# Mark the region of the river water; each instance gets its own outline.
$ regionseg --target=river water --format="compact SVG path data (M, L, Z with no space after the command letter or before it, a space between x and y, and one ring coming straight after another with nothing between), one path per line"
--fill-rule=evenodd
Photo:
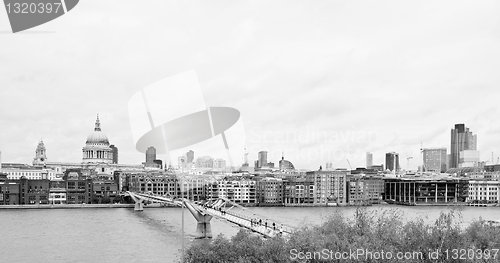
M11 209L0 210L0 262L177 262L182 246L182 208L147 208L142 212L135 212L131 209L122 208L106 209L100 208L90 209ZM282 207L272 208L252 207L243 212L248 215L256 215L290 225L299 226L306 224L320 224L323 219L337 210L349 217L355 213L356 207ZM381 205L366 208L370 210L397 209L408 219L422 217L428 222L434 222L442 211L449 211L449 207L425 206L405 206ZM500 207L461 207L464 225L480 217L484 219L500 219ZM212 222L213 235L223 234L228 237L236 234L240 228L214 218ZM193 242L207 242L200 240L194 240L193 234L196 227L196 221L186 209L184 215L186 247Z

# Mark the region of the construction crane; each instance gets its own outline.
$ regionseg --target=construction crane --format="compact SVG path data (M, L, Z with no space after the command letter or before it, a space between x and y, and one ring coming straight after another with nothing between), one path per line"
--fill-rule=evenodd
M348 159L346 159L349 165L351 172L352 170L352 168L350 163Z
M412 156L408 156L410 155L407 150L407 148L403 146L403 145L399 140L399 138L396 132L394 132L396 142L399 144L405 155L407 160L407 170L409 170L409 160L414 158Z

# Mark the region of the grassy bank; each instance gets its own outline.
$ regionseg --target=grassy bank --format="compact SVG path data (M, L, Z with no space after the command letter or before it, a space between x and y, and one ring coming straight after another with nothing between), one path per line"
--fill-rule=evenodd
M461 227L461 214L458 208L442 214L434 223L425 223L423 218L411 220L404 220L401 214L397 209L370 211L360 207L352 218L347 218L338 211L323 221L322 225L312 226L306 225L299 229L287 239L280 238L264 239L243 229L235 236L229 239L221 235L209 242L194 244L185 252L185 262L341 262L500 262L500 228L491 225L482 220L478 220L465 227Z

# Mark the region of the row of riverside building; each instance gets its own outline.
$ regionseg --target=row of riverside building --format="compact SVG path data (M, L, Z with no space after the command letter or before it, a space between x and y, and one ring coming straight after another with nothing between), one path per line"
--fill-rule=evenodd
M96 173L94 169L74 168L66 169L61 178L48 178L47 173L42 172L39 178L16 177L0 173L0 205L33 204L95 204L125 202L132 200L124 200L122 193L129 191L186 198L193 201L209 200L223 197L241 205L252 206L335 206L379 204L383 202L410 205L463 204L471 203L500 204L500 165L492 170L470 172L459 177L446 174L437 174L427 173L398 176L378 173L374 170L361 168L352 171L343 169L324 171L299 171L292 173L206 173L202 175L159 170L125 171L116 171L110 176Z
M383 202L410 205L420 205L483 203L500 204L500 171L490 172L477 172L471 173L467 176L456 177L445 174L424 173L397 177L390 177L369 169L345 170L340 169L329 171L314 171L290 173L256 174L235 173L231 175L214 174L210 175L195 175L155 172L141 173L122 173L118 175L119 188L123 190L181 197L196 201L212 199L223 197L241 205L272 206L335 206L379 204Z
M315 206L380 203L382 199L383 189L383 177L351 175L347 170L331 171L315 171L292 174L266 174L254 175L237 173L229 175L225 174L195 175L158 171L125 172L117 171L112 177L98 176L90 169L68 169L61 178L51 180L47 178L35 179L28 179L24 177L17 179L9 179L6 174L0 174L0 205L35 204L87 204L125 202L130 200L126 200L119 194L128 191L147 193L164 196L181 197L194 201L213 199L223 197L241 205L252 206Z
M192 175L161 171L138 171L128 172L118 171L109 177L98 176L90 169L68 169L62 178L50 180L46 178L38 179L8 179L6 174L0 175L0 204L81 204L126 202L120 193L129 191L181 197L196 201L212 199L223 197L241 205L254 206L326 206L369 205L383 202L412 205L419 204L425 205L479 202L484 203L500 203L500 178L496 172L474 174L469 177L458 177L431 175L415 175L407 177L386 177L381 175L344 170L299 172L292 174L260 174L254 175L241 173Z

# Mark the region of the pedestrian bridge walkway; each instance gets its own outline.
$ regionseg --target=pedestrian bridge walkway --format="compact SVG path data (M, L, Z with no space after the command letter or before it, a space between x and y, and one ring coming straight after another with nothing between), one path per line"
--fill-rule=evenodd
M198 221L197 234L198 238L212 238L210 221L212 217L224 220L262 235L266 237L283 236L287 236L293 232L294 227L270 220L254 214L249 216L242 213L238 213L232 210L235 207L243 208L227 199L221 198L204 202L195 203L185 199L178 199L170 197L148 194L131 192L127 192L127 195L131 196L136 203L134 211L143 211L143 201L161 203L178 206L180 207L184 205Z

